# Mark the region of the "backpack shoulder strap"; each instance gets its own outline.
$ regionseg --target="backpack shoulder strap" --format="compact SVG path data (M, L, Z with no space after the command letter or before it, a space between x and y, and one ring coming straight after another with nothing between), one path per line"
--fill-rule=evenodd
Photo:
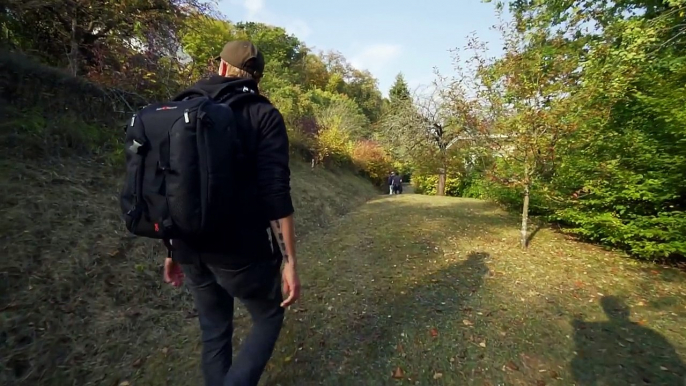
M221 93L219 97L215 99L217 102L222 103L229 105L232 105L238 102L244 102L251 99L256 100L268 100L256 91L247 87L236 87L230 88L229 86L226 90Z

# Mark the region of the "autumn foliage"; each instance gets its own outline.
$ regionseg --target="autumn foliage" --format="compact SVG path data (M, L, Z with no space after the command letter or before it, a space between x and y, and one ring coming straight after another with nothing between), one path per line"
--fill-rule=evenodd
M170 98L195 81L216 71L213 59L228 40L249 39L259 47L266 57L265 76L259 88L280 110L287 124L293 152L321 167L329 165L349 166L374 179L381 175L383 149L371 147L367 142L374 137L373 126L381 117L384 100L374 77L367 71L355 68L338 52L315 52L302 41L279 27L250 22L230 22L218 13L211 1L199 0L149 1L131 0L108 2L89 0L42 2L25 2L11 0L0 7L0 45L16 53L21 53L72 76L91 82L116 98L116 110L129 114L147 103Z
M374 141L368 140L360 140L354 144L351 154L354 164L358 169L364 171L370 179L381 184L385 182L388 172L393 167L389 156L383 147Z

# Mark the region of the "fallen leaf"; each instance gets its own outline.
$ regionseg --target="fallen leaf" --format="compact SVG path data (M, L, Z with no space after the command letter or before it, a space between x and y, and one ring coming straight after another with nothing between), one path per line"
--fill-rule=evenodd
M555 371L551 371L550 374L551 378L556 379L559 377L558 373Z
M634 343L634 339L630 338L625 338L626 341L632 343Z
M537 386L546 386L546 382L543 380L538 380L536 383Z
M162 353L166 355L168 353L169 349L166 347L165 347L161 350L162 352Z
M122 381L124 382L119 383L119 386L128 386L131 384L127 381Z
M436 372L433 377L434 381L435 380L439 379L443 377L443 374L439 372Z
M404 374L403 370L399 367L398 367L393 371L392 376L392 378L397 379L402 379L404 378Z
M512 361L508 361L506 365L507 368L514 371L518 371L519 369L519 367Z
M664 367L665 366L660 366L660 369L663 371L668 371L668 368Z
M292 361L292 356L289 356L285 358L284 361L284 362L288 363Z
M432 328L430 331L430 335L435 338L436 337L438 336L438 332L436 328Z
M637 303L637 306L643 306L646 304L642 301L641 301Z
M479 346L483 347L484 349L486 346L486 342L484 341L480 343L479 342Z
M140 358L138 359L137 359L133 362L132 366L135 368L140 367L140 366L142 363L142 359Z
M463 322L464 325L469 326L473 326L473 323L471 321L464 319Z

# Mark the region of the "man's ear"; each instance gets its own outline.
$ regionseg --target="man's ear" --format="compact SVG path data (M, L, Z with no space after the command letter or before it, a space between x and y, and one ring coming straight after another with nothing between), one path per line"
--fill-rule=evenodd
M223 76L225 76L227 72L227 63L222 60L220 60L219 64L218 75Z

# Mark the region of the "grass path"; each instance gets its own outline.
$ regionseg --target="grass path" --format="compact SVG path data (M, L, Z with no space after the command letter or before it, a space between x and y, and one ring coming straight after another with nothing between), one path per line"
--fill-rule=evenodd
M376 199L324 231L312 233L300 243L300 264L304 289L302 300L288 312L285 328L262 384L269 385L683 385L686 374L686 275L678 270L632 261L590 245L575 242L545 228L537 232L528 252L518 249L517 219L488 203L476 200L403 195ZM165 360L166 380L178 380L197 373L197 361L185 367L169 367L169 359ZM197 352L197 326L189 323L184 344ZM183 358L196 358L194 353L182 353ZM245 327L248 318L243 316L238 325Z
M271 385L383 385L387 384L506 385L628 385L633 384L684 385L686 350L686 275L676 270L640 264L595 247L575 242L544 228L537 233L528 252L518 249L517 219L482 201L405 195L375 200L323 233L313 234L302 243L301 264L305 286L303 301L288 314L288 322L264 383ZM624 319L623 306L630 310L632 316Z

